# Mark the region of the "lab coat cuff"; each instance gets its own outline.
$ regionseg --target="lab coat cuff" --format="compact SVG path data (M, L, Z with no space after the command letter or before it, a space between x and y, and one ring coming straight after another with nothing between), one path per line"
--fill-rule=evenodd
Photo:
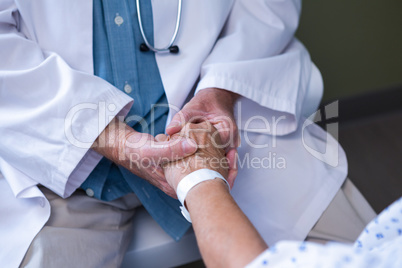
M242 96L238 98L234 106L234 113L238 127L241 130L280 136L289 134L295 131L298 125L298 120L300 116L299 108L297 104L287 99L283 99L264 92L238 80L222 75L206 75L199 83L195 91L195 95L204 88L218 88L227 90L238 94Z
M89 147L82 156L81 150L76 150L77 157L71 157L71 159L80 159L75 168L71 173L68 179L66 184L61 186L64 188L62 192L63 193L62 197L65 198L70 196L85 180L90 174L100 161L104 157L91 149ZM130 110L133 103L133 101L130 97L119 91L118 92L114 91L118 94L110 94L107 99L106 105L110 107L109 105L116 105L114 111L106 115L104 119L105 124L102 127L98 122L101 118L94 119L94 123L93 121L92 124L88 124L88 131L96 131L92 136L92 144L108 124L116 117L122 121L127 114ZM96 127L89 127L94 125L95 123Z

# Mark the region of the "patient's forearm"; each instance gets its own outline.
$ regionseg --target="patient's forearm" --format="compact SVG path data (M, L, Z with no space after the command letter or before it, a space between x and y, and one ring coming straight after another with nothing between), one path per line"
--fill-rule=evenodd
M190 214L200 250L203 257L204 261L208 267L244 267L268 247L267 246L249 220L242 212L231 196L224 182L220 179L216 179L201 183L193 188L188 194L186 198L186 204Z

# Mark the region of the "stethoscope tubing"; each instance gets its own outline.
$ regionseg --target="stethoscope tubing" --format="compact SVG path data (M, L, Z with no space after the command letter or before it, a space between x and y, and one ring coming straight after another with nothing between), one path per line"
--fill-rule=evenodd
M143 27L142 22L140 7L140 0L136 0L137 13L138 17L138 21L140 29L141 34L147 47L151 50L156 53L166 53L170 52L170 49L175 41L179 30L181 20L182 4L182 0L178 0L177 16L176 21L175 29L172 37L168 45L162 48L157 48L151 45L145 35Z

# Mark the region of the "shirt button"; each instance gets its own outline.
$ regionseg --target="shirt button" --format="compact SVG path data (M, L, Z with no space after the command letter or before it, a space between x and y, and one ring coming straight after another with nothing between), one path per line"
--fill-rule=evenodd
M124 22L123 18L119 15L117 14L114 20L115 23L119 26Z
M130 93L132 92L132 87L128 84L127 83L124 87L124 91L129 94Z
M94 196L94 192L91 188L87 188L86 190L86 194L90 197L93 197Z

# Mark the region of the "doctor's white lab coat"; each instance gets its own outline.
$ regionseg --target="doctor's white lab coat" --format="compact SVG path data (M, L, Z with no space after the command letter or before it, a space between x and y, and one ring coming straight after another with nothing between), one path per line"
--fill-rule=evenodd
M38 0L34 1L18 0L0 0L0 171L4 175L0 177L0 267L18 267L32 240L49 218L50 210L48 201L36 186L40 183L66 199L81 185L102 157L88 148L114 116L126 114L135 101L107 82L93 75L92 38L92 1L72 0ZM287 135L300 129L302 115L314 111L322 95L322 79L303 45L293 37L298 24L301 2L296 0L195 0L183 2L182 20L176 44L181 48L179 55L157 54L156 58L169 103L176 107L181 107L192 88L196 85L196 91L209 87L217 87L233 91L243 96L239 101L244 112L240 113L243 123L252 115L286 115L286 119L280 122L276 130L278 135ZM287 217L286 222L300 222L300 217L311 218L310 223L293 231L293 237L303 238L333 197L345 177L347 164L341 151L339 165L333 168L317 160L314 176L300 174L298 170L290 171L317 187L319 194L298 196L296 191L283 192L277 195L277 210L287 210L286 204L302 197L309 204L317 204L305 211L295 213L295 219ZM156 47L162 47L170 40L176 19L177 6L170 1L152 0L155 40ZM325 133L317 128L307 135L312 139L320 140L325 139ZM259 135L271 134L260 129L255 131ZM176 113L178 109L171 109L169 119ZM325 182L330 175L332 182ZM313 207L318 211L310 214ZM240 130L246 127L239 123ZM279 235L278 239L288 237Z

